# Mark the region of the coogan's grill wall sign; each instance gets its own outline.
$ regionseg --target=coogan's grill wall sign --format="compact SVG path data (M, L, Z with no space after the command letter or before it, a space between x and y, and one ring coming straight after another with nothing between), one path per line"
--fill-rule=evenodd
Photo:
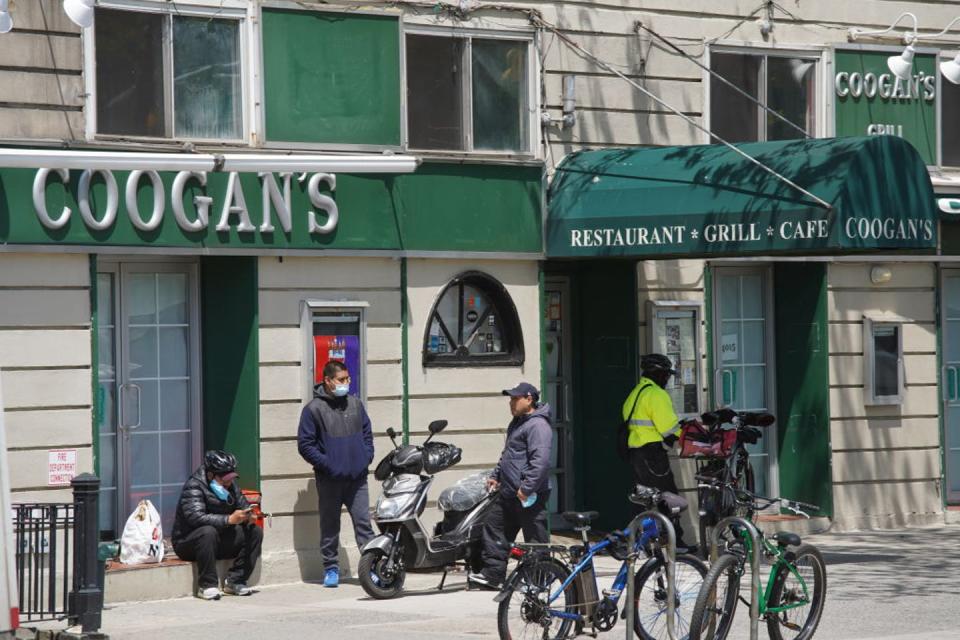
M168 171L42 168L38 169L0 169L0 241L19 244L60 244L227 248L320 248L395 249L399 246L389 188L383 178L317 172L307 173ZM339 201L349 201L352 215L341 215Z
M835 108L835 136L893 135L906 139L915 147L926 164L931 166L937 164L938 71L936 53L917 53L914 60L913 75L909 80L903 80L893 75L887 67L887 59L903 49L876 50L854 47L836 49L833 85Z

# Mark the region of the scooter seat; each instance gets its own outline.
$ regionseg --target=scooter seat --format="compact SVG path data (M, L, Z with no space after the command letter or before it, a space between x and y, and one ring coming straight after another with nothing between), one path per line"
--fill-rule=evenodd
M600 516L597 511L578 512L569 511L562 513L562 517L576 528L589 528L592 520Z
M792 546L796 547L800 546L802 541L800 536L796 534L788 532L777 532L772 536L776 542L782 546Z

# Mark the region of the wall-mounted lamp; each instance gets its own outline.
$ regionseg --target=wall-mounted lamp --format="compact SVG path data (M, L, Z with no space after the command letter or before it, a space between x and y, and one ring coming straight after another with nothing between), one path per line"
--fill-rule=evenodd
M63 9L72 22L84 29L93 25L95 0L64 0Z
M892 279L892 272L890 268L883 266L875 266L871 268L870 277L872 284L884 284L890 282Z
M901 55L892 56L887 59L887 66L894 75L902 80L910 80L912 73L913 62L916 52L913 45L909 43Z
M13 29L13 21L9 12L8 0L0 0L0 33L7 33Z
M912 76L913 61L916 53L914 46L917 42L936 39L942 37L955 25L960 21L960 17L954 18L942 31L935 33L920 33L918 19L915 14L908 12L903 12L889 28L881 30L866 30L858 28L851 28L848 32L848 40L854 41L863 36L880 37L892 33L904 18L909 17L913 23L913 30L904 32L902 37L907 46L902 54L888 58L888 67L894 75L902 80L909 80ZM940 65L941 71L946 79L955 84L960 84L960 54L954 60L945 62Z
M960 84L960 53L952 60L941 63L940 68L942 74L947 80L954 84Z
M555 124L560 124L563 129L568 129L573 127L576 122L576 97L575 95L576 79L574 75L564 75L562 78L562 117L559 119L552 118L548 111L544 110L541 113L541 121L544 126L549 126Z

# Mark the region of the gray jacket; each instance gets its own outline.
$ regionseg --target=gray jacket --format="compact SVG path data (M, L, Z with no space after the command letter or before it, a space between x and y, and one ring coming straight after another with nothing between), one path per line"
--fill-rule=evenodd
M523 416L515 417L508 427L505 445L499 461L490 477L500 482L500 491L507 495L515 495L519 488L526 495L545 492L549 487L549 473L553 435L551 425L550 408L548 404L539 404L533 413Z

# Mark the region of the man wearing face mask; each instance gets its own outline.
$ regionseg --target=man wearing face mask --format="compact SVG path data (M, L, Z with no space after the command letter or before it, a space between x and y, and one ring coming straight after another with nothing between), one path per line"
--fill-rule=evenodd
M338 557L341 507L345 505L351 516L358 547L362 547L374 536L370 522L367 472L374 455L372 425L362 403L356 396L349 395L350 373L342 362L331 360L323 367L323 382L315 386L313 399L302 410L298 431L298 449L300 454L314 469L319 501L321 537L320 545L325 569L324 586L334 588L339 585L339 570Z
M212 449L204 454L204 463L184 484L178 505L171 537L175 551L180 559L197 562L198 576L198 597L205 600L218 600L223 593L238 596L252 595L253 591L246 584L260 556L263 531L255 525L251 507L237 484L237 460L231 453ZM234 562L228 573L221 593L215 560L233 558Z

